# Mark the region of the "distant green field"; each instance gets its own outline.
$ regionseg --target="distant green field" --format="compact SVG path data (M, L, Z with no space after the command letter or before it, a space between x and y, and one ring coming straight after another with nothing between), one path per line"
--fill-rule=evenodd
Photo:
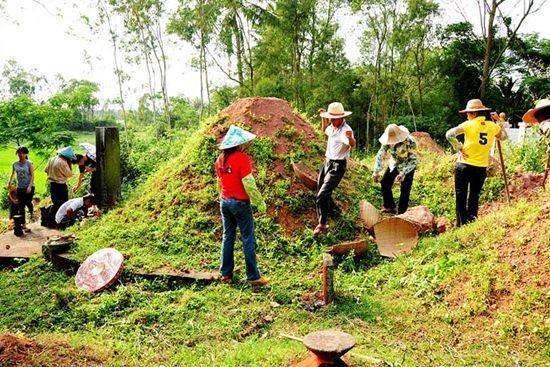
M49 157L35 155L31 150L29 157L32 162L34 163L36 175L35 180L36 194L41 195L46 192L46 175L43 171ZM2 185L5 185L10 174L12 163L16 160L15 151L15 145L6 146L0 147L0 178L2 181ZM92 132L81 132L76 135L74 146L77 152L81 150L77 145L83 142L95 143L95 134ZM74 171L78 169L73 166Z

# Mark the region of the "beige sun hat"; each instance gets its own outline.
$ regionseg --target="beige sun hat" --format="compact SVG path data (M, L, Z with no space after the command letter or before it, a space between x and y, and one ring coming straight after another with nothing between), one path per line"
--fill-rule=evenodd
M331 119L343 118L352 114L353 113L349 111L345 111L343 105L338 102L334 102L330 104L329 103L328 110L325 112L320 113L320 116L324 118Z
M408 129L403 126L399 126L395 124L389 124L386 128L383 134L379 139L379 142L383 145L396 144L402 142L407 139L410 134Z
M531 124L534 124L540 122L536 117L536 113L543 109L550 108L550 99L542 99L536 102L535 108L531 109L530 109L524 114L522 118L524 122Z
M462 114L464 113L473 112L490 111L491 109L483 105L482 101L479 99L472 99L467 102L466 108L458 112Z

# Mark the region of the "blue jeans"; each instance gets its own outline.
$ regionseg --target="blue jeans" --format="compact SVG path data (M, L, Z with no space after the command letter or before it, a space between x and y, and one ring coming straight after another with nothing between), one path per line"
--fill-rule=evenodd
M247 280L256 280L260 278L260 274L257 265L255 249L256 243L252 210L251 204L249 202L232 199L222 199L220 205L223 223L223 235L221 261L220 273L224 276L232 276L234 268L234 246L236 239L237 226L239 227L243 246L243 250L245 258L247 275Z

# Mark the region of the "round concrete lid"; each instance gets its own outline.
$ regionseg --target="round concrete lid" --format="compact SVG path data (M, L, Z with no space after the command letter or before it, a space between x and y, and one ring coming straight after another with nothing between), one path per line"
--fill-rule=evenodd
M82 263L77 272L75 282L77 287L92 292L98 292L109 287L117 281L122 273L124 256L118 251L112 248L106 248L98 251L91 255Z
M338 357L341 356L350 350L355 346L355 338L349 334L340 331L332 330L324 330L311 333L305 336L303 341L305 346L312 352L315 354L330 354Z

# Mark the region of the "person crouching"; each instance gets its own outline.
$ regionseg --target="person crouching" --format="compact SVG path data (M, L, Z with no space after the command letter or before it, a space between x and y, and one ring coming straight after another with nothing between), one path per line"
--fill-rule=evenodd
M417 166L416 143L406 127L389 124L379 139L381 146L376 156L373 172L373 181L381 183L381 187L383 198L383 207L382 212L393 214L401 214L407 211L415 171ZM395 181L401 183L401 188L399 202L397 207L393 197L392 188ZM384 166L384 160L389 156L390 160L389 165L380 179Z
M251 157L245 152L247 144L257 136L236 126L231 126L219 147L222 151L215 164L215 168L220 188L220 207L223 224L223 234L220 273L222 282L231 283L233 279L234 263L234 245L236 240L237 226L240 230L246 266L247 279L253 286L262 286L267 284L268 280L260 275L258 268L255 249L256 241L254 226L254 221L251 203L262 213L266 211L266 204L259 191L252 173L253 167Z
M57 212L55 216L55 220L58 228L63 229L73 225L87 216L88 209L92 208L96 204L95 195L90 194L83 197L71 199L61 205Z
M318 217L318 224L314 230L313 235L317 236L328 231L328 220L330 215L338 211L338 209L332 198L332 194L341 181L345 173L351 150L356 144L352 129L346 122L344 118L352 114L351 112L345 111L341 103L335 102L328 105L328 111L321 110L321 129L327 137L327 146L325 156L325 161L320 170L317 185L316 205Z

